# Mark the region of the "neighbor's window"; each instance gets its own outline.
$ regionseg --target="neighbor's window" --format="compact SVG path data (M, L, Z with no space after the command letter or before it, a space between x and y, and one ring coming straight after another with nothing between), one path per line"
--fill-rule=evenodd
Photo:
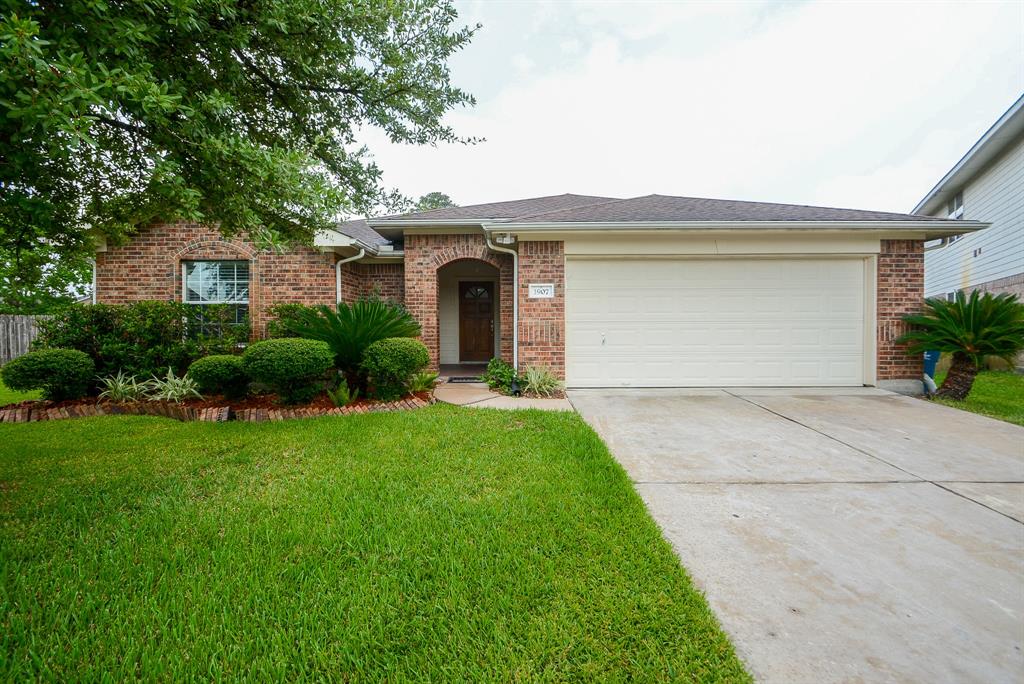
M947 203L948 215L948 219L962 219L964 215L963 197L963 193L959 192Z
M234 323L244 323L248 314L249 294L249 261L186 261L182 263L183 279L183 302L197 305L220 304L230 305L234 311Z

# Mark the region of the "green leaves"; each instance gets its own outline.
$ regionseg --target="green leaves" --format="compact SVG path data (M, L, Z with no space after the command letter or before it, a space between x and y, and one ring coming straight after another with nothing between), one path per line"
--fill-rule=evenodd
M335 366L347 374L355 373L361 364L365 350L373 343L388 338L417 337L420 333L420 327L417 321L401 306L376 298L367 298L350 304L344 303L339 304L336 312L323 305L312 310L297 311L294 315L297 321L282 321L296 336L327 342L335 356Z
M995 356L1009 360L1024 349L1024 305L1013 295L972 292L966 296L961 290L953 301L937 298L925 300L926 311L922 314L905 316L903 320L915 328L898 339L898 343L908 345L908 353L918 354L931 350L965 354L978 368L986 356Z
M376 0L280 0L270 3L237 3L224 0L175 0L171 2L91 3L5 3L0 19L0 179L0 249L32 250L23 230L44 235L50 248L62 254L89 252L92 233L116 242L150 220L181 218L218 225L226 235L246 233L266 242L310 242L315 232L350 214L363 213L395 199L381 187L381 173L358 143L358 131L365 126L379 126L394 141L418 144L463 141L442 119L449 109L474 103L471 96L451 85L446 60L469 42L475 29L459 27L450 0L382 3Z

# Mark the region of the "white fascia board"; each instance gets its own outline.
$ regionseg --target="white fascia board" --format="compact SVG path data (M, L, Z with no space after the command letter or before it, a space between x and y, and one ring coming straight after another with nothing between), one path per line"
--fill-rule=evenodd
M314 246L319 247L344 247L351 246L356 244L356 240L336 231L328 229L317 232L314 237Z
M416 227L427 226L431 227L466 226L474 226L479 227L486 222L495 222L503 220L501 219L474 219L452 220L440 220L436 219L428 220L419 219L415 220L375 220L369 219L365 222L372 228L393 228Z
M994 159L1002 153L1006 146L1024 132L1024 94L982 135L982 136L954 166L928 193L914 208L910 213L917 214L931 214L943 207L948 199L947 195L958 190L968 183Z
M518 234L547 233L651 232L670 231L701 233L726 233L747 231L762 234L767 232L866 233L909 235L929 239L973 232L986 228L991 224L975 221L931 221L802 222L781 221L767 222L714 222L710 221L670 222L580 223L576 222L489 224L482 225L485 232L513 233Z

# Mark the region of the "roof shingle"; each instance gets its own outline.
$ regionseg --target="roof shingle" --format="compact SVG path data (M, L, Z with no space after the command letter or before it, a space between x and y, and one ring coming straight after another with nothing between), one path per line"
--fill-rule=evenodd
M757 202L654 195L610 201L584 206L517 216L508 223L553 223L568 222L591 223L654 222L745 222L773 222L778 221L801 222L858 221L943 221L917 215L862 210Z

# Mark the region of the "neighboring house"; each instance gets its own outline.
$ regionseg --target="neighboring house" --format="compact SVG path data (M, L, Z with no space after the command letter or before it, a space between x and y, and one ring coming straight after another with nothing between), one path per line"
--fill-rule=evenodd
M1024 298L1024 95L1010 108L916 206L912 213L946 218L967 219L990 223L991 227L983 232L954 237L942 243L929 244L925 259L925 296L952 296L959 290L978 290L1013 293Z
M626 199L567 194L353 221L317 237L314 245L280 253L258 250L244 239L225 240L207 227L185 223L156 224L145 228L128 244L99 251L96 260L97 301L113 304L148 299L233 303L249 315L257 335L265 330L270 305L280 302L331 304L375 291L402 302L419 321L434 365L483 362L496 355L520 366L549 366L572 387L793 386L880 386L909 391L921 390L922 363L893 342L905 330L900 316L920 309L923 300L924 242L984 229L984 223L879 212L653 195Z

